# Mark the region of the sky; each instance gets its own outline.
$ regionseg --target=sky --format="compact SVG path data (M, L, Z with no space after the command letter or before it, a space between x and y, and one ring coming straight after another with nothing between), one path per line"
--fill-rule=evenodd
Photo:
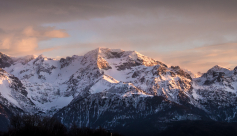
M37 55L42 54L47 57L58 58L75 55L82 55L91 50L101 47L136 51L163 62L169 66L176 65L194 72L205 72L215 65L219 65L233 69L237 64L237 0L231 0L226 1L222 0L120 0L116 1L108 0L0 0L0 52L13 56L21 56L35 54Z

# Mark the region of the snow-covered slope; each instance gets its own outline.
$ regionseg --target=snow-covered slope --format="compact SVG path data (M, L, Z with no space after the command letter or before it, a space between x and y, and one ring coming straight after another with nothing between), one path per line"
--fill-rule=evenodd
M44 57L44 56L41 55L37 57L31 56L24 57L19 59L14 59L16 60L13 65L7 68L5 68L5 70L19 78L26 89L27 93L27 97L35 104L35 108L42 112L54 110L60 108L67 105L67 104L74 98L70 95L67 94L71 91L67 91L68 87L66 83L70 78L76 71L76 67L81 65L76 64L71 66L72 67L67 67L63 69L60 67L62 66L61 61Z
M7 107L13 107L17 109L21 109L25 111L35 111L32 108L34 104L27 96L28 92L27 93L26 89L18 78L6 72L5 70L1 69L0 70L0 89L1 87L0 94L1 104L5 105Z

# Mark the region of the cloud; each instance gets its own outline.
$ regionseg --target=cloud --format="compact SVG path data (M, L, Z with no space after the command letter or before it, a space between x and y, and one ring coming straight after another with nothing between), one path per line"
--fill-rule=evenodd
M182 17L183 18L187 18L191 17L196 18L196 22L201 19L209 18L213 20L218 20L222 19L230 22L237 19L235 14L237 10L235 6L237 3L235 0L230 0L226 1L220 0L200 0L196 1L184 0L166 0L168 1L160 0L149 0L145 1L139 0L121 0L119 1L101 0L100 1L96 0L85 1L79 0L75 1L75 0L49 0L23 0L19 1L11 0L6 1L0 1L0 17L5 19L1 21L1 25L5 27L13 26L11 28L24 27L30 25L38 25L46 23L66 22L76 20L88 20L94 18L102 18L112 16L120 16L129 15L137 17L149 16L153 16L155 18L166 18L166 14L173 14L172 18Z
M64 38L70 36L63 30L55 30L54 28L50 27L45 28L43 27L37 28L37 30L34 30L32 26L28 27L23 30L23 34L29 37L47 38Z
M14 47L11 47L16 49L13 49L19 53L29 53L34 51L37 47L37 38L23 38L25 39L20 39L16 41L13 44Z
M17 38L9 36L10 37L6 36L4 37L6 38L2 38L2 42L0 44L0 50L4 53L8 54L9 55L14 55L14 56L26 54L28 53L33 54L35 50L38 46L37 42L38 42L37 38L18 37Z
M43 40L47 40L53 38L62 38L70 36L63 30L55 30L54 28L50 27L36 27L35 30L32 26L28 26L30 27L27 27L21 31L9 31L9 32L5 34L0 36L0 50L5 53L11 55L15 56L32 54L39 53L41 53L45 51L51 51L52 49L53 48L45 49L39 49L38 42Z
M0 28L0 35L3 34L5 34L5 31L4 30Z
M53 31L48 31L44 33L45 38L46 37L55 38L64 38L70 36L68 34L59 30L51 30Z

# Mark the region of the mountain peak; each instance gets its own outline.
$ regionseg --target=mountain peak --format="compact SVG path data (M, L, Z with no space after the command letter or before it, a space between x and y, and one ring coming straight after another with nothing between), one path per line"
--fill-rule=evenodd
M98 57L99 56L105 58L118 58L122 56L124 54L126 56L145 56L140 53L136 51L125 51L121 49L114 49L102 47L98 47L100 48L96 48L96 49L89 52L87 53L91 54L92 53Z
M41 54L36 58L44 58L46 57L42 54Z
M232 71L230 69L219 65L216 65L214 66L210 69L208 71L223 72L227 72Z
M22 63L24 65L30 61L37 58L39 56L35 55L26 55L28 56L18 57L14 57L13 59L15 64L17 62L18 63Z
M236 71L237 71L237 66L233 69Z
M101 47L94 49L100 51L104 51L107 50L105 51L118 52L123 52L125 50L119 49L113 49L104 47Z
M234 69L234 73L237 74L237 65Z
M100 47L85 54L84 57L83 62L84 60L84 64L86 64L86 59L88 62L88 59L93 62L98 64L96 65L101 69L111 69L111 66L109 65L116 64L116 66L119 70L123 70L132 66L136 66L141 65L148 66L161 65L167 67L166 65L161 62L155 60L140 53L136 51L125 51L121 49L116 49L104 48Z
M223 75L223 74L227 76L229 76L233 74L233 71L228 68L223 67L219 65L216 65L210 69L205 73L201 76L203 77L207 77L208 75L212 77L213 76L215 76L219 74Z
M5 56L10 57L10 56L1 52L0 53L0 57Z
M52 60L52 58L49 58L45 56L42 54L38 55L40 56L35 56L31 55L33 56L27 56L30 57L34 57L34 59L39 60Z

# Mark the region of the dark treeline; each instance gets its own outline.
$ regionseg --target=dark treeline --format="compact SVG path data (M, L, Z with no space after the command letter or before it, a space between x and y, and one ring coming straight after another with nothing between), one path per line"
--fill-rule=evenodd
M73 125L68 129L59 121L57 119L48 117L43 117L36 115L24 115L20 116L20 115L11 116L9 129L7 132L1 133L1 135L6 136L111 136L111 134L111 132L104 129L100 127L97 129L91 129L86 127L82 128L77 127L75 124L71 124ZM120 134L114 133L112 135L115 136L121 136Z
M196 121L187 120L185 121L177 121L166 123L155 123L150 121L148 122L141 122L143 123L138 122L134 123L128 127L121 127L116 129L119 133L124 135L127 136L237 136L237 122L227 123L229 122L222 122L210 121L212 120L206 121L202 120Z
M174 122L170 123L170 127L169 127L157 135L164 136L237 136L237 124L236 122L232 123L224 122L206 121L180 121L178 122Z
M11 117L10 121L9 130L6 132L0 134L4 136L111 136L111 132L100 127L97 129L85 128L87 127L81 128L77 127L75 123L71 124L70 128L66 128L61 122L54 118L38 116L38 115L17 115ZM127 136L237 136L237 123L218 122L212 121L178 121L176 122L172 122L165 124L168 126L165 130L161 131L156 128L153 128L151 123L145 124L142 125L142 129L137 126L131 126L127 128L120 128L118 132ZM113 133L112 136L122 136L117 133Z

